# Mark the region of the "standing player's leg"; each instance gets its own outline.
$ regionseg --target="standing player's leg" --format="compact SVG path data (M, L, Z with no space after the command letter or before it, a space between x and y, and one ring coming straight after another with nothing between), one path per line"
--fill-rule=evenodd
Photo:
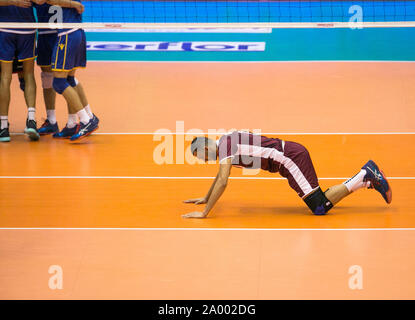
M37 130L36 120L35 116L36 106L36 84L34 74L34 59L31 59L23 61L23 76L25 85L24 94L28 112L26 123L25 132L33 142L39 140L39 134Z
M92 122L92 121L82 104L82 102L77 92L68 82L68 72L60 71L55 71L54 73L53 88L58 94L62 94L67 103L69 112L68 123L66 127L58 134L54 135L58 138L69 138L76 134L82 126L83 128ZM73 125L73 120L71 115L78 115L80 122L79 126Z
M78 122L78 118L76 110L74 107L67 102L68 118L68 120L66 126L59 132L57 132L53 134L53 138L65 139L69 139L74 135L75 135L78 130L79 125Z
M18 76L20 90L23 91L24 94L25 88L25 84L23 70L23 62L19 62L16 57L16 59L13 62L13 74L15 74L15 72Z
M41 76L43 92L43 96L46 110L47 118L39 129L39 134L44 135L53 134L59 132L58 123L57 125L55 106L56 97L56 93L53 87L53 82L54 76L50 66L41 66Z
M68 72L62 71L55 71L54 74L53 87L56 92L63 95L68 105L68 110L74 110L71 112L76 112L79 118L81 123L85 124L89 123L90 119L82 104L81 100L76 90L67 82Z
M8 115L10 100L10 87L12 76L12 62L0 61L1 66L0 77L0 142L10 142L9 126L8 119Z
M38 53L37 64L41 69L41 77L44 102L46 110L47 118L39 129L40 135L54 134L59 132L58 124L57 124L55 108L56 93L53 88L53 82L54 76L51 67L51 62L53 50L54 50L56 41L58 40L57 33L52 30L43 30L38 32Z
M85 91L82 85L75 76L76 70L72 70L69 74L67 79L69 84L76 90L80 98L85 110L88 114L88 115L94 122L98 129L99 120L92 111L85 93Z
M23 62L24 93L26 103L28 110L28 114L26 124L25 133L29 136L30 140L35 141L39 140L39 133L38 135L35 116L36 104L36 84L34 74L34 61L36 57L36 35L34 30L33 33L27 34L15 34L15 41L14 41L16 57L19 62Z
M0 78L0 142L6 142L10 141L9 127L8 118L8 114L10 102L10 87L12 76L13 65L12 62L13 62L16 50L15 42L16 38L16 35L8 32L0 31L0 67L1 65Z
M54 76L53 87L58 94L62 94L67 102L71 112L76 112L80 120L80 123L76 132L71 138L71 141L77 140L88 136L98 128L97 123L93 118L90 118L83 105L81 98L76 89L72 86L77 84L70 80L72 84L68 83L68 76L74 77L75 73L74 70L78 68L82 68L86 67L86 45L85 34L83 30L81 29L59 37L58 41L56 42L54 51L52 57L52 71L54 71Z

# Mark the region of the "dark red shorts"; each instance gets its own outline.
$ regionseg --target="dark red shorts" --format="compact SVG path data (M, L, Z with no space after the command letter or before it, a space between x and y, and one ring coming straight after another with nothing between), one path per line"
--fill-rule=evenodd
M284 156L285 158L279 171L282 176L288 179L289 184L298 194L302 198L312 192L319 187L317 176L310 156L308 150L300 144L295 142L285 141L284 144Z

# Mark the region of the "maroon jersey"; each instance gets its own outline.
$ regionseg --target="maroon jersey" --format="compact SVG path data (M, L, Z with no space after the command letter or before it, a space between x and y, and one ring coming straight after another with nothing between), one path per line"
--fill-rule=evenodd
M249 132L239 131L235 131L223 136L218 140L219 156L219 161L221 162L228 158L232 158L232 165L252 169L262 169L271 172L279 172L284 159L283 144L282 140L275 138L270 138Z
M223 136L218 140L219 156L220 162L228 158L232 158L232 165L242 167L256 169L262 169L271 172L279 172L282 176L287 178L290 185L298 194L300 197L304 197L316 190L319 186L317 176L311 159L309 153L305 147L298 143L289 141L284 141L277 138L271 138L247 132L240 131L236 131Z

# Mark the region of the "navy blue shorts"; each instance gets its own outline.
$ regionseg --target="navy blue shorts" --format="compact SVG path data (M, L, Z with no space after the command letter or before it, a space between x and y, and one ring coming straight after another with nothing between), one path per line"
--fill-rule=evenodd
M52 54L55 48L56 43L58 38L57 33L58 32L48 33L44 34L40 31L38 35L37 48L38 57L37 58L37 65L40 66L50 66L51 64Z
M0 31L0 61L7 62L12 62L16 58L20 61L28 60L36 58L36 33L24 34L20 34Z
M52 56L51 65L53 71L71 71L78 68L86 68L86 41L85 32L81 29L80 29L73 32L59 36L54 48Z

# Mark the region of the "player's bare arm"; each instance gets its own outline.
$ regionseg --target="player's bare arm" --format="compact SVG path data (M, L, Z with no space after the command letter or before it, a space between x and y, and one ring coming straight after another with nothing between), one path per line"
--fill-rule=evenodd
M32 1L28 0L0 0L0 6L15 6L23 8L27 8L31 7L32 3Z
M209 213L212 209L223 193L225 191L231 171L232 165L232 159L228 158L221 163L218 174L208 193L208 197L207 201L206 206L203 212L193 212L186 214L181 217L185 218L205 218Z
M198 198L186 200L182 201L185 203L193 203L198 205L201 204L206 204L209 199L215 185L219 175L219 173L218 173L213 182L208 192L205 197Z

